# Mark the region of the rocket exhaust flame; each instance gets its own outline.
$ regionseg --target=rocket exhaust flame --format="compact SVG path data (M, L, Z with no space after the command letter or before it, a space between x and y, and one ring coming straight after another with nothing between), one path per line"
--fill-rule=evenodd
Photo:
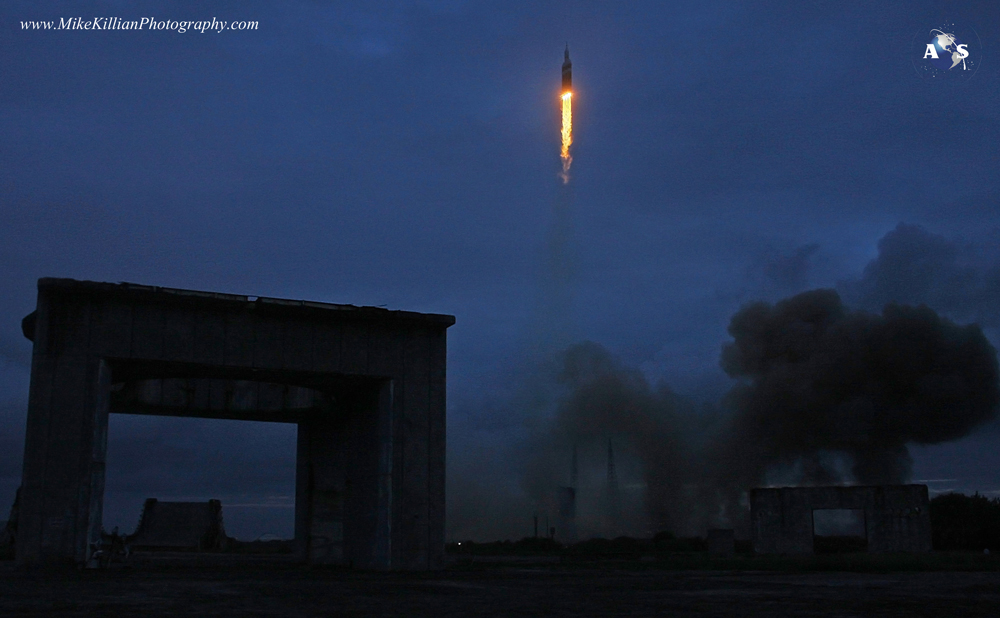
M572 64L569 57L568 43L564 53L564 62L562 66L562 118L561 147L562 171L560 175L564 184L569 184L569 170L572 162L572 158L569 151L572 143Z
M560 175L564 184L569 183L569 172L572 160L569 150L572 143L572 92L567 92L562 95L562 118L561 147L562 171Z

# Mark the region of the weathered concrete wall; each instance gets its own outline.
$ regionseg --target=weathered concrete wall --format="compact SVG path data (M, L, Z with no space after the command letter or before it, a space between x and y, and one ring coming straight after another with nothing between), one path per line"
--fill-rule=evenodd
M896 485L890 486L758 488L751 491L751 532L756 553L803 554L813 553L813 511L819 509L850 509L863 510L869 552L922 552L931 550L931 534L928 492L926 485Z
M22 324L26 336L34 342L17 559L24 562L86 562L89 543L100 533L108 413L120 412L295 422L299 424L296 536L309 560L379 568L426 569L443 564L444 535L445 382L446 332L454 317L319 303L57 279L40 279L37 308ZM259 384L248 396L248 382Z

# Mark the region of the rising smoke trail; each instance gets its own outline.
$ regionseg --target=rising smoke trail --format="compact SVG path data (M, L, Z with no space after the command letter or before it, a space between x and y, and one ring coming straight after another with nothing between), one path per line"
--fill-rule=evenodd
M533 342L544 356L566 348L573 340L571 321L575 261L572 249L573 233L571 215L573 198L569 172L572 161L570 150L572 143L572 66L567 45L562 66L561 101L561 169L558 174L561 182L553 203L552 220L547 236L545 260L547 265L539 296L540 310L537 323L534 327Z
M576 267L572 219L573 187L569 182L572 137L572 76L568 47L562 68L560 170L543 251L535 309L529 328L527 354L523 360L525 378L512 406L519 410L510 416L521 416L527 419L525 427L537 432L541 453L522 452L522 445L495 451L497 458L509 461L527 460L526 466L532 471L523 474L521 493L504 487L507 477L480 455L466 459L460 471L449 472L449 537L454 538L473 538L493 540L523 526L521 534L534 533L536 515L540 523L551 517L558 525L559 539L575 540L576 499L575 492L578 480L575 464L571 466L572 444L560 441L568 434L560 433L557 441L548 435L548 425L556 413L556 399L568 386L552 376L576 338L573 317L574 286ZM612 432L606 431L608 424L601 435L605 440ZM489 481L484 481L485 474L497 474Z

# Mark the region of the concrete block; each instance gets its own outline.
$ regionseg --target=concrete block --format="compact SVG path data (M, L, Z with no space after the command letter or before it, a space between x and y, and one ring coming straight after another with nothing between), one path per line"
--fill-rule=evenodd
M341 347L342 332L340 324L321 323L313 325L313 355L312 370L319 372L342 372Z
M313 370L313 356L314 336L313 329L310 323L299 320L285 322L283 333L283 342L282 349L283 359L281 364L284 369L306 371Z
M304 560L379 569L427 569L443 565L446 329L454 322L453 317L296 301L249 302L246 297L143 286L42 279L36 311L24 321L24 332L34 343L17 550L18 561L27 564L61 562L86 564L91 540L100 534L108 412L135 412L299 423L296 493L296 537Z
M271 369L282 369L282 351L284 325L278 317L269 312L262 315L258 314L257 318L254 323L254 348L253 364L254 368Z
M931 535L928 494L926 485L897 485L893 486L815 487L759 488L751 491L751 529L754 549L756 553L813 554L813 511L819 509L864 510L866 540L869 552L888 552L895 551L922 552L931 550Z
M224 365L226 354L226 315L217 311L207 311L197 316L194 322L194 346L192 359L195 363L211 365Z
M224 362L226 366L247 367L253 366L256 334L254 316L248 304L243 304L226 313L225 324L225 357Z
M131 305L132 319L131 348L131 357L138 359L150 359L157 360L162 359L164 330L164 312L162 307L146 303L138 303Z
M365 323L353 321L347 321L341 324L341 343L340 358L341 364L340 371L345 374L356 375L364 375L368 373L368 354L369 350L368 327Z
M202 316L190 311L185 311L178 307L166 307L164 313L163 357L175 362L193 362L195 346L195 321Z

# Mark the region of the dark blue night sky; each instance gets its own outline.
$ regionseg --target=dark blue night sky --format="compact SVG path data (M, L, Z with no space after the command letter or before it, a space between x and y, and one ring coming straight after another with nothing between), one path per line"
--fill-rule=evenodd
M850 307L879 311L886 302L923 303L960 323L978 322L994 345L1000 344L1000 5L995 2L468 2L457 0L394 2L107 2L3 2L0 9L0 517L5 517L20 477L31 348L20 332L20 319L34 308L36 279L51 276L294 298L453 314L458 322L449 332L449 535L520 536L529 532L519 462L526 438L546 420L519 403L532 380L533 326L546 285L546 243L559 193L559 73L565 41L571 46L575 89L571 223L572 309L564 318L574 339L596 341L626 365L699 405L716 406L733 381L718 367L730 317L750 300L774 301L816 287L836 288ZM112 421L106 522L131 530L144 497L223 498L230 534L290 533L295 427L120 416ZM999 426L992 423L951 444L912 447L914 480L931 479L931 490L1000 492ZM914 40L946 25L977 34L975 75L967 79L931 79L913 70ZM137 19L151 15L164 20L258 20L256 31L23 31L21 21L103 16ZM478 509L502 514L489 526L468 523Z

